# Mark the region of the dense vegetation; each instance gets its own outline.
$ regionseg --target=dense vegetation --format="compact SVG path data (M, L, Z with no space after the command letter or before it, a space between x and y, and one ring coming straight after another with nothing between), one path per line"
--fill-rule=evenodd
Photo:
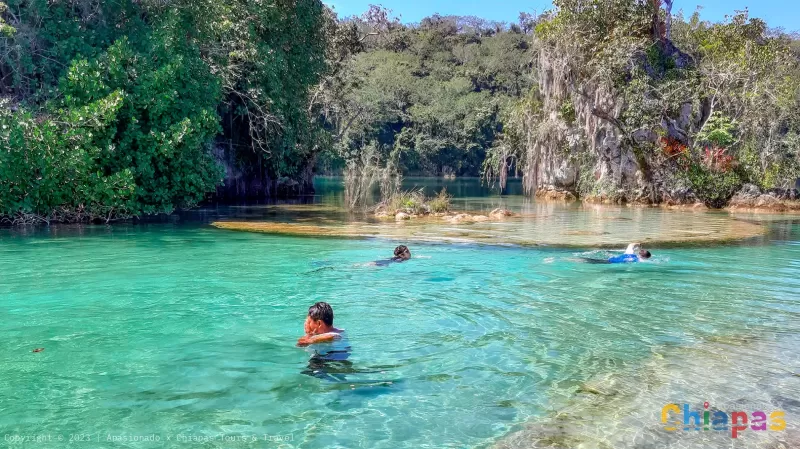
M3 30L0 46L0 216L12 222L107 219L162 212L197 204L221 182L224 173L214 150L221 148L242 171L267 172L272 178L300 173L308 163L316 137L308 112L308 92L325 70L325 9L318 0L248 2L179 0L157 1L12 0L2 4Z
M329 88L337 93L331 123L339 129L333 149L340 162L363 165L374 158L394 165L403 172L431 175L479 175L487 149L492 147L502 129L503 113L532 86L530 38L521 27L489 22L473 17L429 17L417 25L403 25L389 18L386 11L375 9L362 19L351 19L341 24L361 34L359 46Z
M361 17L339 18L318 0L121 0L113 3L88 0L8 0L0 3L0 222L108 220L193 206L212 194L270 195L308 191L314 169L345 174L356 197L378 182L385 191L397 192L396 174L479 175L504 184L509 175L522 174L528 191L564 189L586 198L653 202L701 200L712 206L722 205L745 182L765 188L789 186L800 173L800 48L796 39L740 12L720 24L671 13L671 0L556 0L554 9L540 16L523 15L512 26L471 17L432 16L417 24L400 24L387 10L374 6Z

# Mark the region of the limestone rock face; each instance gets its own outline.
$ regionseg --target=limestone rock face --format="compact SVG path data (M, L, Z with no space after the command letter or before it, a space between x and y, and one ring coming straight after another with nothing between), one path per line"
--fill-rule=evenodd
M399 221L411 219L410 215L404 212L400 212L395 215L395 219Z
M691 189L681 187L667 190L662 193L661 201L668 206L692 204L698 202L691 190Z
M674 174L674 165L659 152L661 138L666 137L685 142L709 114L702 106L687 101L658 122L647 123L639 128L632 128L625 114L628 107L626 94L611 83L578 74L570 55L555 48L543 48L538 52L539 85L542 113L532 117L526 127L527 137L525 159L520 161L524 173L523 184L526 191L539 197L557 199L561 190L587 196L592 195L601 202L616 202L694 204L695 198ZM675 61L676 66L690 65L691 59L666 40L661 50ZM651 67L645 60L644 65L655 76L661 76L659 67Z

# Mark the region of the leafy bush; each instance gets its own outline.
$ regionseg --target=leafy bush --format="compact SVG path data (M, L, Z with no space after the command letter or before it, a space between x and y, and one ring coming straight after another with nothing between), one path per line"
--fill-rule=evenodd
M391 214L398 212L403 212L411 214L422 215L447 212L450 207L451 197L444 188L435 197L431 198L425 196L423 189L397 191L382 200L377 209L386 211Z
M702 129L697 133L696 138L697 142L708 144L722 148L727 148L736 142L735 136L737 132L737 127L736 122L725 116L721 113L717 111L712 114L707 121Z
M408 213L419 214L424 214L428 212L426 208L426 198L422 189L412 190L398 191L388 198L384 199L384 202L387 206L389 211L404 211Z
M177 207L193 207L221 180L221 172L212 157L209 146L213 139L221 130L215 106L220 102L220 86L193 48L176 46L170 43L169 35L155 34L149 41L146 52L135 51L126 38L121 39L93 61L79 60L74 62L60 85L67 106L76 107L112 91L124 91L123 102L113 127L107 130L107 148L99 156L99 162L105 170L116 171L127 168L133 173L136 185L137 214L170 212Z
M741 178L736 172L731 170L725 171L718 171L698 163L691 163L686 172L681 172L688 182L696 196L707 206L713 208L721 208L725 206L730 199L741 187L743 183Z
M0 1L0 87L7 101L0 109L0 218L10 222L104 220L164 212L193 206L215 189L223 174L210 149L216 138L229 140L236 153L229 160L245 161L241 171L256 171L268 179L299 172L321 132L308 117L309 87L317 83L325 65L325 43L322 27L324 6L316 0L246 4L222 0L218 2L171 1L149 2L122 0L115 2L12 2L13 16Z
M560 110L560 115L563 120L569 125L573 125L576 119L576 113L574 104L571 100L567 100L562 103Z
M428 204L432 213L443 213L449 211L452 196L448 194L445 188L441 188L443 189L434 197L428 200Z
M170 212L177 207L192 207L221 180L221 173L209 152L209 144L221 129L215 109L220 97L219 85L193 49L172 44L169 35L154 34L148 41L145 51L136 51L126 38L121 38L95 59L75 59L58 86L62 98L50 102L36 114L26 110L11 112L4 108L2 149L3 157L0 185L6 186L0 206L0 215L13 216L35 215L46 221L55 220L64 221L123 218L133 215Z
M108 220L136 212L134 175L130 169L125 168L112 172L105 171L99 162L102 152L114 147L110 142L108 128L115 122L123 104L123 94L116 90L107 96L80 107L62 110L45 120L38 120L28 111L11 112L5 105L0 106L0 215L5 217L3 221L24 223L38 221L71 221L99 218Z

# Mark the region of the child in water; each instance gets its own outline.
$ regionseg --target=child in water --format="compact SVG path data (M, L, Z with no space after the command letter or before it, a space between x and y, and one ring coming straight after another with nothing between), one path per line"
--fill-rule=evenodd
M317 302L309 308L304 325L305 335L298 340L297 346L306 347L311 354L308 364L308 368L302 373L327 380L344 381L343 373L350 372L352 364L347 360L351 349L345 335L344 330L333 327L333 309L327 302Z
M307 346L312 344L333 342L333 341L342 339L344 330L333 327L334 314L331 306L325 302L317 302L309 308L307 316L304 325L305 335L298 340L298 346Z

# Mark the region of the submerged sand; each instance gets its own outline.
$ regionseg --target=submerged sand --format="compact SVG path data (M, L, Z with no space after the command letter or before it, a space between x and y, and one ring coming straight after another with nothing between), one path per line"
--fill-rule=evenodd
M755 337L725 337L711 338L690 347L655 347L651 358L641 365L619 371L599 375L581 386L563 391L561 397L555 396L552 412L530 421L495 444L494 449L548 448L557 449L604 449L627 448L656 449L704 449L725 447L771 449L800 448L800 425L796 418L800 412L800 403L796 395L800 390L800 356L795 349L799 343L797 336L774 335ZM709 402L709 409L726 412L745 411L785 412L786 429L781 431L754 431L748 427L734 440L730 431L665 430L661 420L661 411L666 404L675 403L682 407L687 402L692 411L703 410L704 402Z
M659 208L630 208L591 205L578 207L548 204L536 204L531 207L518 209L514 217L490 217L484 221L453 221L452 217L431 217L408 220L376 220L366 215L360 216L347 215L340 211L333 215L330 210L313 205L303 207L295 205L285 208L273 206L282 213L273 219L238 221L218 221L211 224L219 229L280 235L339 238L382 238L412 242L452 242L530 246L540 245L583 248L603 248L623 246L632 241L642 242L653 247L683 246L732 242L764 236L768 229L758 220L738 218L725 212L693 211L672 211Z

